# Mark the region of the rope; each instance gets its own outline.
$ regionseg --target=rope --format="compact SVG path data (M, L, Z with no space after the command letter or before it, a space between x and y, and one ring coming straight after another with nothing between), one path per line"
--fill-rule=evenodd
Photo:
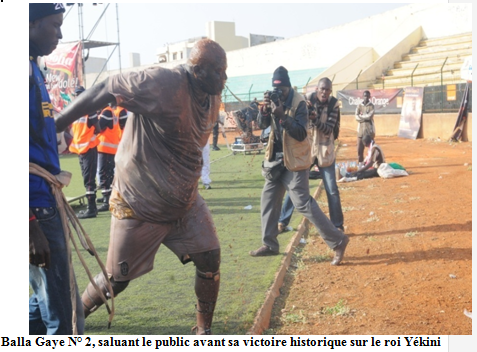
M50 185L55 198L62 222L66 242L69 261L70 285L71 298L73 310L73 334L77 335L77 328L76 324L77 320L76 311L76 288L72 261L71 248L69 240L72 242L76 252L88 276L90 281L100 296L109 314L108 328L110 327L114 314L114 297L113 290L104 265L100 259L89 237L79 221L75 213L67 201L65 196L62 191L63 186L68 185L72 174L64 170L58 175L54 176L46 170L39 166L33 163L29 163L29 173L44 178ZM110 308L106 298L96 283L82 255L74 238L73 233L69 225L74 229L83 248L95 257L106 280L108 290L111 297L111 306Z
M228 157L232 155L233 155L233 153L229 153L231 154L228 154L219 158L215 159L211 161L210 160L210 164L211 164L220 160Z
M244 104L242 100L235 95L229 88L226 84L225 86L230 93L241 103Z

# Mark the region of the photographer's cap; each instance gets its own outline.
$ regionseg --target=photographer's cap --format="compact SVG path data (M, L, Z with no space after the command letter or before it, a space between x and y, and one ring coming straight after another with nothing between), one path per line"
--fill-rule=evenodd
M291 85L287 69L282 66L280 66L274 71L272 79L272 86L275 87L280 86L284 86L291 87Z
M29 3L29 21L32 22L38 19L46 17L52 15L65 12L65 6L61 3Z

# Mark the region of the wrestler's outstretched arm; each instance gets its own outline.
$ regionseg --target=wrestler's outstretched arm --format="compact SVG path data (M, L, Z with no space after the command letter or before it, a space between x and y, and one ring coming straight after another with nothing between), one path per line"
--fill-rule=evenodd
M116 100L114 96L108 92L108 79L86 90L80 95L59 114L55 121L57 132L62 132L72 123L79 118L88 114L91 114L106 107L110 103L116 103Z

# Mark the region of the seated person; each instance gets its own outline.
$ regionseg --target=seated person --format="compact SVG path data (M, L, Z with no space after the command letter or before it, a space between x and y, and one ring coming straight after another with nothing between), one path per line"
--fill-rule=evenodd
M242 132L241 137L244 144L259 143L260 141L260 136L255 136L253 133L254 128L254 124L257 120L258 110L258 102L256 99L250 103L250 106L240 110L233 111L232 114L238 129Z
M363 164L356 172L348 173L346 174L346 178L355 178L359 180L366 178L379 177L379 175L377 171L380 165L385 162L385 158L380 146L376 144L370 135L364 135L362 139L362 143L368 150L367 156L364 160Z

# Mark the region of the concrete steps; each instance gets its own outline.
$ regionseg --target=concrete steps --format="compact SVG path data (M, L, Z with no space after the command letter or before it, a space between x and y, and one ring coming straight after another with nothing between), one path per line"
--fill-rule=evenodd
M460 77L460 71L454 71L453 73L449 72L443 72L441 82L441 76L440 72L433 74L415 74L411 79L411 75L407 76L392 78L386 77L384 83L384 88L402 88L412 86L418 86L422 87L427 86L431 86L462 83L462 79ZM383 84L382 80L378 80L372 85L372 89L383 89Z
M425 74L429 74L440 73L441 68L446 71L460 71L461 65L462 67L462 62L458 61L453 62L453 63L448 60L445 63L445 67L441 67L445 60L444 60L437 65L428 65L424 62L416 62L412 67L395 69L388 70L386 73L386 77L393 78L391 77L410 76L414 73L414 75L418 74L422 75Z
M418 62L420 67L435 66L442 66L447 57L446 65L451 64L462 64L465 57L473 55L471 50L457 50L459 51L446 52L445 55L417 55L412 57L408 57L407 60L399 61L394 64L394 69L407 68L414 68Z
M462 83L460 76L460 70L465 58L472 55L472 33L466 33L464 34L438 38L421 40L418 46L412 48L410 52L402 56L402 60L394 64L392 68L388 69L383 77L379 77L367 86L372 89L393 88L401 88L409 86L432 86L436 85Z
M464 34L460 34L451 36L437 38L427 39L422 39L420 42L419 46L433 46L446 44L460 42L472 42L472 33L462 33Z
M472 41L464 41L466 42L452 43L442 44L434 46L430 46L420 47L422 46L414 47L410 52L410 54L439 54L451 51L457 50L461 50L470 49L471 51L472 45Z

